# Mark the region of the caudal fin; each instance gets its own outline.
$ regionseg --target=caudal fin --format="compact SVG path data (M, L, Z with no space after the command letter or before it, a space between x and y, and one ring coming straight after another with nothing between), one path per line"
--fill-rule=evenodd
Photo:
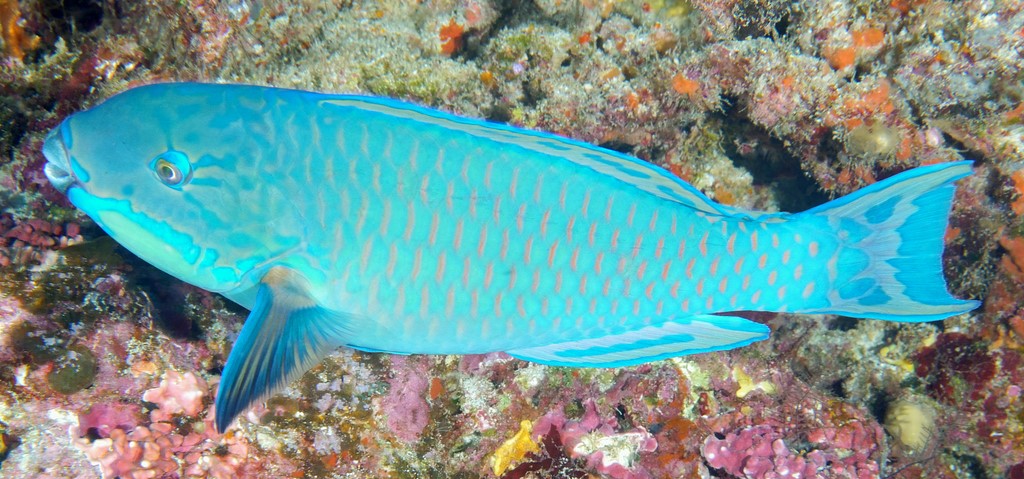
M957 299L949 294L942 270L942 256L945 234L956 180L971 174L971 161L925 166L901 173L846 196L807 211L801 214L825 217L842 242L836 261L833 288L828 294L829 306L816 312L908 322L917 322L937 320L972 310L978 306L980 302Z

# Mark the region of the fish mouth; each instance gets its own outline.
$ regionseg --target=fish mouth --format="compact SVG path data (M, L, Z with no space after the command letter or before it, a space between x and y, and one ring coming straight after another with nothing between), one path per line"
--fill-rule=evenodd
M42 151L48 162L44 165L44 173L54 187L62 193L67 193L67 190L78 182L71 170L69 154L61 134L61 127L56 127L47 136L42 147Z

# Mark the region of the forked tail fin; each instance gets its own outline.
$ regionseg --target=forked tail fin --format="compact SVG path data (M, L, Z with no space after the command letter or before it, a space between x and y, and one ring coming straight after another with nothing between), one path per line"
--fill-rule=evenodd
M917 322L937 320L972 310L979 305L979 301L961 300L949 295L942 269L942 256L945 234L956 180L971 174L971 161L925 166L901 173L846 196L807 211L801 214L825 217L840 239L841 245L836 261L833 288L828 294L829 306L813 312L908 322Z

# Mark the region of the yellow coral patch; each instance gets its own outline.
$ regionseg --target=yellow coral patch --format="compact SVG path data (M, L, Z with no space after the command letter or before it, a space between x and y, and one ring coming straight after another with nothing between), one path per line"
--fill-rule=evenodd
M882 361L888 364L896 366L908 373L914 372L915 367L909 360L904 357L898 357L894 355L891 346L885 346L879 350L879 355Z
M732 373L733 379L737 382L739 388L736 393L737 398L743 398L752 392L759 390L767 394L773 394L776 390L775 385L768 381L762 381L755 383L750 376L743 371L739 366L734 366Z
M531 437L533 425L531 421L523 420L520 424L520 428L518 432L496 449L493 455L493 470L495 475L499 476L503 474L513 462L517 462L524 458L527 453L539 451L538 444L533 441Z

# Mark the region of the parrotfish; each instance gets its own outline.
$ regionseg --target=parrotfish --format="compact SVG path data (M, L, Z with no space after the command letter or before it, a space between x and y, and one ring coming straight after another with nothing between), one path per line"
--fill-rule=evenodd
M400 354L464 354L503 351L516 358L551 365L583 367L619 367L689 354L731 349L767 338L769 328L728 312L755 311L826 314L909 322L937 320L972 310L979 302L954 298L947 290L940 259L956 180L971 174L970 162L936 164L909 170L817 207L796 214L750 211L720 204L662 168L624 154L559 136L458 116L391 99L239 85L174 83L136 87L65 119L44 141L45 173L55 187L123 246L154 266L186 282L222 295L251 310L226 361L215 403L216 425L223 432L241 411L292 381L339 347Z

